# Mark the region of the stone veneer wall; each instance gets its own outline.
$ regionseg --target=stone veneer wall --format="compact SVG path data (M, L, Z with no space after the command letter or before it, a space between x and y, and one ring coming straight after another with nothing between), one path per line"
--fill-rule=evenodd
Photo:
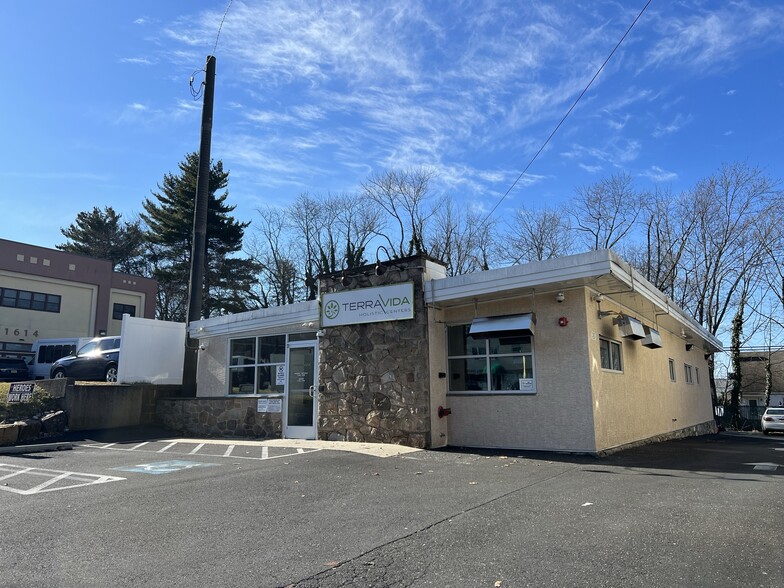
M280 413L257 413L258 398L199 397L201 398L179 398L159 399L156 408L156 420L164 427L179 433L197 436L226 437L248 437L264 439L282 437L282 419Z
M358 269L347 287L342 286L339 275L321 279L321 292L340 291L409 282L414 282L414 319L325 328L319 340L319 382L318 435L320 439L393 443L422 448L431 446L427 317L423 291L424 258L419 257L394 261L402 270L390 266L382 276L375 276L372 265Z

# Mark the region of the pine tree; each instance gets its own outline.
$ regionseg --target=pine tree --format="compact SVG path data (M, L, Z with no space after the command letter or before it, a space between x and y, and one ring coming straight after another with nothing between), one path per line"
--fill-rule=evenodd
M150 263L153 267L153 276L159 281L158 319L184 321L187 315L188 284L190 277L190 263L199 157L196 152L187 154L179 165L180 174L167 173L156 191L151 192L155 199L145 199L141 216L147 226L146 235L151 247ZM236 221L231 215L235 207L226 204L229 173L224 171L222 161L210 165L206 247L206 268L203 289L202 318L243 311L258 307L258 300L251 286L256 282L260 266L252 260L235 256L241 251L244 232L249 224Z
M123 222L122 215L114 211L113 207L106 207L102 210L95 206L92 211L78 213L74 223L59 230L69 240L65 243L55 246L59 250L111 261L115 270L131 273L140 273L141 266L139 260L143 244L143 235L139 221Z

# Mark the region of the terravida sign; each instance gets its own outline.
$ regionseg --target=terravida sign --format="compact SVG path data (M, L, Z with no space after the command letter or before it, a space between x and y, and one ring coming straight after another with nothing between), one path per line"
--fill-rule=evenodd
M321 298L320 317L322 327L326 327L410 319L414 318L414 287L413 282L392 285L360 289L350 291L324 294Z

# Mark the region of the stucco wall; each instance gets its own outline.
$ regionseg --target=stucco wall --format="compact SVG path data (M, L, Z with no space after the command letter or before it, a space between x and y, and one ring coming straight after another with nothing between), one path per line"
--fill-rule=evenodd
M197 397L213 397L226 395L228 391L227 373L228 335L223 335L200 339L199 342L207 349L200 349L198 353L197 378ZM233 335L234 338L241 335Z
M536 394L491 395L481 394L470 396L450 394L446 401L452 413L448 418L448 444L453 446L497 447L584 452L594 452L593 420L587 346L585 338L585 308L583 290L565 290L564 303L555 302L555 294L539 295L528 294L496 302L471 304L439 311L438 319L447 325L470 323L475 316L496 316L535 312L536 328L533 340L536 388ZM447 371L446 346L442 346L441 364L432 370ZM568 326L559 327L558 320L561 316L568 318Z
M97 297L97 288L93 285L70 283L64 281L44 280L40 278L0 271L0 276L4 287L53 294L61 296L60 313L44 312L34 312L27 309L0 307L0 315L3 325L20 329L20 335L13 339L32 344L37 338L49 338L80 336L85 337L93 336L94 319ZM33 333L38 332L37 337Z
M593 410L596 427L596 449L600 451L646 439L656 437L713 421L713 414L707 361L701 348L696 344L690 351L686 351L686 341L678 335L659 328L663 347L656 349L644 348L639 342L622 338L617 326L613 324L613 316L599 318L597 305L590 297L591 292L585 292L585 305L589 310L586 336L589 343L590 368L593 391ZM623 373L612 372L601 368L599 340L601 336L620 343L622 349ZM625 309L611 302L604 302L601 309L623 310L639 318L648 326L657 327L632 309ZM693 367L694 383L690 385L685 382L684 367L685 362ZM676 379L674 383L670 380L669 357L674 360ZM696 369L699 369L700 383L696 381Z

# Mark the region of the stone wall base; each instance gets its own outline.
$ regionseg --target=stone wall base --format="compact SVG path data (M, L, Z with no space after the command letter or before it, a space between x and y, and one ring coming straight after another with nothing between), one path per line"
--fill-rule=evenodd
M202 437L235 437L269 439L282 437L282 413L257 413L257 398L197 397L199 398L176 398L158 399L156 409L156 421L165 428L184 435Z

